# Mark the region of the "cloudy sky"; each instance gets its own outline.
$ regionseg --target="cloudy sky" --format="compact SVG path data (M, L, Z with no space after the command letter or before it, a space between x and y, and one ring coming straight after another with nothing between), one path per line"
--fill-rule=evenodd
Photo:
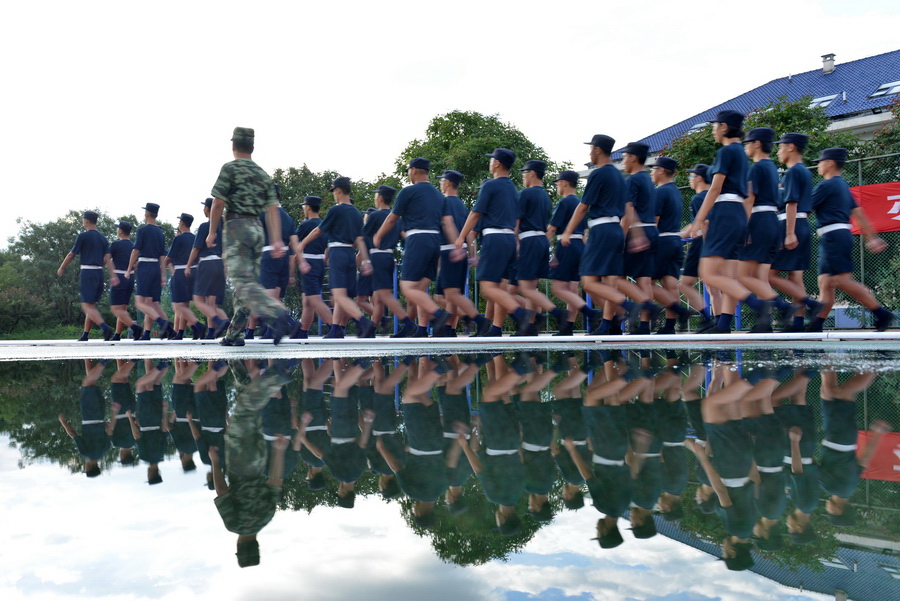
M769 80L821 67L820 54L836 53L838 63L897 49L900 3L885 0L728 3L705 0L693 2L542 2L490 3L467 0L452 2L237 2L230 0L141 4L104 1L81 3L48 1L5 3L0 10L0 45L4 142L0 154L6 215L0 223L0 245L19 230L15 220L48 221L71 209L99 208L114 214L135 213L148 200L162 205L160 219L174 223L179 212L194 210L209 191L223 162L230 160L230 131L238 125L257 129L257 161L268 170L305 164L315 171L331 169L356 178L372 179L393 169L393 161L409 141L422 136L431 117L456 109L495 114L514 124L558 161L585 162L585 142L593 133L605 132L624 142L645 136Z

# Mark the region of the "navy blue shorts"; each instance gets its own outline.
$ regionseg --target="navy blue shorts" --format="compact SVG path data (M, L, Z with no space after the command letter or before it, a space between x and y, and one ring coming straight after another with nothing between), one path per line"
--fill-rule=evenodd
M772 211L752 213L747 228L747 234L745 246L740 250L739 259L743 261L754 261L764 264L771 264L783 242L783 230L779 226L776 212Z
M583 419L587 427L594 453L603 458L613 460L624 460L628 449L628 426L627 405L620 405L616 406L583 406L581 410Z
M818 274L836 275L853 272L854 264L852 255L854 244L853 233L848 229L842 229L825 233L819 240L819 259Z
M136 288L135 295L150 298L154 301L159 301L161 297L161 274L159 262L153 261L151 262L139 262L135 271L136 283Z
M786 443L787 439L784 435L784 428L778 417L774 413L752 418L743 418L745 429L750 433L754 445L753 449L754 459L758 466L767 467L779 467L783 465L783 458L790 454Z
M429 407L419 403L403 403L401 407L408 446L421 451L437 451L442 450L444 445L443 430L441 423L440 408L438 403L432 403Z
M280 288L280 298L284 298L288 285L290 273L290 257L286 254L280 258L275 259L270 256L270 252L267 251L263 253L260 265L260 283L265 289L270 290Z
M720 424L704 423L709 443L713 453L712 462L721 478L741 478L749 476L750 471L753 461L753 447L749 432L745 428L742 420L733 420Z
M579 270L585 247L584 243L582 239L570 239L570 246L564 246L558 243L554 251L555 257L558 261L558 266L549 270L548 275L549 279L566 282L579 281Z
M516 268L516 279L526 281L547 278L549 273L549 249L545 235L528 237L519 241L519 251Z
M626 251L623 257L625 275L633 278L648 277L652 278L655 272L655 262L656 250L658 242L658 231L656 227L645 227L641 228L648 239L649 245L646 250L634 253Z
M417 282L424 279L434 280L437 276L437 267L440 256L441 235L422 233L408 236L405 240L401 273L401 280Z
M496 401L498 402L483 403L479 404L478 409L482 427L484 446L496 450L511 450L520 448L521 429L514 405ZM495 234L487 237L506 236L501 234Z
M795 234L799 245L793 249L786 249L781 247L772 263L772 269L776 271L804 271L810 268L811 244L810 228L806 218L797 218L795 225ZM786 226L786 221L780 221L780 239L783 245Z
M373 272L371 278L372 283L371 289L375 291L386 289L393 291L394 287L394 270L395 264L393 252L389 253L370 253L370 259L372 263Z
M185 269L176 269L169 282L170 292L170 300L174 303L186 303L191 301L192 293L192 279L185 277Z
M334 247L329 249L329 285L332 290L342 288L347 290L348 296L355 297L357 272L356 261L356 255L354 249L350 247Z
M594 226L590 230L588 242L581 260L580 276L624 276L624 234L620 223L607 223Z
M372 279L372 275L366 276L359 275L357 279L357 287L356 296L368 297L372 295L373 286Z
M823 439L837 444L846 445L857 444L858 434L856 416L857 407L855 402L839 400L823 400L821 404L822 416Z
M517 272L518 264L518 258L516 255L513 260L509 265L504 273L503 279L507 280L510 286L517 286L518 284Z
M224 262L220 259L212 259L199 261L197 276L194 285L193 294L199 296L209 296L224 297L225 289L225 281Z
M699 262L703 246L703 238L699 237L694 239L689 243L681 273L685 277L699 277Z
M734 260L738 259L740 251L744 244L746 237L747 222L746 213L742 202L724 201L715 203L709 214L709 225L705 236L701 257L721 257L728 260Z
M325 264L324 259L315 259L305 258L310 267L309 273L302 274L301 281L301 288L302 294L309 296L322 295L323 282L325 273Z
M464 290L468 273L468 256L459 261L453 262L450 258L451 250L446 250L441 252L440 270L438 275L437 286L438 293L443 294L445 289L457 289Z
M104 398L98 386L94 385L91 386L81 387L79 402L81 417L82 421L104 420L106 416L106 410Z
M659 280L665 277L670 276L677 279L681 271L681 265L684 259L684 253L680 235L673 236L660 236L657 243L656 255L654 263L654 271L653 278Z
M512 234L490 234L484 236L479 254L480 258L476 270L476 280L499 283L503 279L508 279L510 269L515 259L516 249L516 237Z
M80 269L79 282L80 301L84 303L97 303L102 296L104 284L104 277L102 269Z
M130 279L125 279L124 274L117 274L119 281L119 285L110 288L109 297L110 306L124 305L128 305L131 299L132 294L134 290L134 274Z

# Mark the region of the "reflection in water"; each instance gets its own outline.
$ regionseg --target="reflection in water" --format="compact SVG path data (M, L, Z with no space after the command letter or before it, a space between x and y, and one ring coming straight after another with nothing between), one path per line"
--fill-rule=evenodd
M441 560L473 566L508 557L567 512L596 512L596 529L570 545L580 553L591 536L610 556L661 534L720 557L729 570L752 570L783 583L800 586L781 569L787 566L811 590L815 575L847 549L898 548L897 485L881 469L893 470L891 423L897 420L892 392L897 373L838 372L824 363L813 369L792 362L793 357L760 352L683 354L638 351L456 355L362 359L209 361L108 361L3 367L3 429L20 449L23 465L45 458L87 475L99 489L137 459L147 470L146 483L167 487L159 465L175 453L185 475L196 471L195 454L207 470L196 478L208 487L224 528L235 534L239 566L260 564L258 536L278 511L310 511L325 505L359 511L360 501L389 503L418 535L426 537ZM855 598L877 598L876 591L900 591L900 560L885 554ZM28 403L31 392L23 382L45 381L45 403ZM69 444L47 430L47 411L55 411Z

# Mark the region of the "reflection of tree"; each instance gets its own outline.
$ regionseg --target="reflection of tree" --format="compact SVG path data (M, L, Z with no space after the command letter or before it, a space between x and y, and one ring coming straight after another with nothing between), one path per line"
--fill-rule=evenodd
M337 507L337 490L339 482L333 478L328 470L324 471L326 483L325 489L318 491L311 491L306 484L306 466L301 462L297 467L283 483L282 500L278 508L284 510L305 511L310 514L316 506ZM374 495L380 497L377 475L371 472L366 472L357 481L354 489L357 494L357 504L361 497L366 497Z

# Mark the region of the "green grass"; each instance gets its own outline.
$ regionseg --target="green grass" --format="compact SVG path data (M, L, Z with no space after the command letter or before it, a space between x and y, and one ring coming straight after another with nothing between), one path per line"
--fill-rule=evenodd
M44 325L20 329L12 333L0 335L0 340L42 340L77 339L83 331L80 326ZM96 328L92 331L93 336L100 337L100 331Z

